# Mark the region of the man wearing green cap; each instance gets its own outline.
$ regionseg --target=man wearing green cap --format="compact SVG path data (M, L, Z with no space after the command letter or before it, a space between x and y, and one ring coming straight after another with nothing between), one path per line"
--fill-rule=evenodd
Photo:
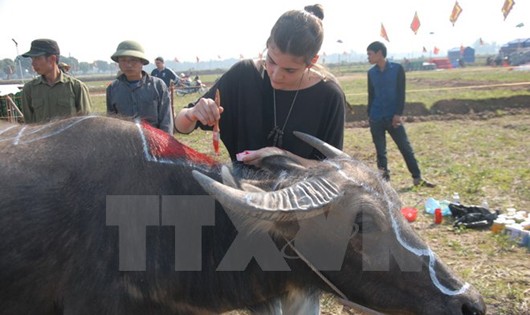
M145 56L143 47L135 41L128 40L120 43L117 48L116 52L111 56L112 60L118 63L121 73L107 88L106 93L107 113L112 114L140 118L153 126L173 135L173 117L171 109L169 92L167 87L162 79L152 76L143 71L143 65L147 65L149 62Z
M21 56L31 58L33 68L40 76L25 84L22 93L22 110L24 117L25 123L32 123L49 121L53 118L89 114L91 109L91 102L88 87L81 81L61 71L59 67L59 61L60 51L56 41L49 39L37 39L31 42L31 49Z

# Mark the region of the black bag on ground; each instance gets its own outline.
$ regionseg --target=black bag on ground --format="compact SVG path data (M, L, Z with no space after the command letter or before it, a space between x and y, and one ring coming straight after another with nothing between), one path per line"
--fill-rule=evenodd
M498 211L494 212L490 212L487 208L476 206L466 206L461 204L451 203L450 202L449 207L453 218L455 218L454 227L464 226L468 228L487 228L491 226L493 222L498 216Z

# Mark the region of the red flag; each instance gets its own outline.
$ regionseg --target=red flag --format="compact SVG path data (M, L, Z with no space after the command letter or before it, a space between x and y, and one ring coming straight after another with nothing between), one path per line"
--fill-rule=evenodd
M427 50L425 46L423 46L423 52L426 53L427 51Z
M513 7L515 3L514 0L505 0L504 5L503 3L502 11L504 16L504 20L505 20Z
M196 56L196 61L198 64L200 60L198 56Z
M439 48L435 46L433 50L433 52L436 56L439 52Z
M380 36L384 38L387 42L390 42L385 28L382 22L381 25Z
M418 16L416 11L414 15L414 17L410 26L415 35L416 34L421 24Z
M451 20L453 27L459 16L462 11L462 9L458 3L458 1L456 1L451 14L450 17L450 22Z

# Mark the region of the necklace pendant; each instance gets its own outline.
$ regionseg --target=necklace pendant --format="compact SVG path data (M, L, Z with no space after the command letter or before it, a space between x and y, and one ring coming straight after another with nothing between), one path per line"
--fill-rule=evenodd
M278 136L275 142L275 146L279 147L280 148L282 147L283 141L283 131L282 133L277 135Z
M278 128L276 125L270 132L267 137L268 140L270 140L274 138Z
M275 146L281 146L282 142L283 135L283 131L277 126L275 126L271 131L268 136L267 138L270 140L272 139L272 145Z
M299 94L300 88L304 75L302 75L299 82L298 87L294 96L281 130L277 124L276 107L276 91L273 87L273 102L274 108L273 106L274 114L274 127L269 134L267 138L270 141L272 137L272 146L282 147L283 143L283 138L284 130L290 117L292 111L294 107L298 94Z

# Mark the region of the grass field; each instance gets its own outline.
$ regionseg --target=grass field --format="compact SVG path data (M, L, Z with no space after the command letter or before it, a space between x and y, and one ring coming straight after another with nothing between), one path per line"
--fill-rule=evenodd
M453 120L442 120L405 124L424 176L439 185L433 189L414 187L401 156L392 141L388 142L389 165L392 172L392 185L400 194L404 206L414 206L420 209L420 215L412 225L441 258L463 278L474 286L483 294L490 314L522 315L530 313L530 251L511 242L503 235L494 235L488 230L453 229L451 218L444 218L444 224L432 225L432 216L423 213L423 204L428 197L439 199L449 199L453 192L459 192L463 204L480 204L486 199L491 208L504 211L509 207L530 211L530 145L528 139L530 132L530 104L526 104L527 111L521 111L517 114L501 111L495 113L491 119L476 119L470 117ZM530 73L503 68L476 67L445 71L407 72L407 102L422 102L428 108L438 100L457 99L479 100L517 95L530 95ZM375 167L375 154L368 128L348 128L345 132L344 152ZM338 77L351 104L366 104L366 73L345 73ZM188 135L176 135L177 139L202 152L212 154L210 133L198 131ZM337 303L333 297L326 295L322 297L323 314L359 314ZM176 111L199 96L196 94L174 98ZM100 93L92 96L96 112L105 112L104 96ZM219 160L228 161L224 151ZM231 314L244 314L244 312L231 312Z
M419 71L407 72L407 102L416 102L425 104L425 108L430 108L436 101L451 99L484 99L506 97L516 95L530 95L530 71L518 71L508 67L469 67L449 70L431 71ZM365 105L367 98L367 85L366 72L341 72L341 75L337 77L343 88L349 103L353 105ZM91 91L96 91L92 96L95 112L105 112L105 102L104 89L110 81L95 81L87 83ZM179 96L174 96L174 105L177 110L198 98L199 94L191 94L183 97ZM220 75L211 75L202 77L206 84L210 84Z

